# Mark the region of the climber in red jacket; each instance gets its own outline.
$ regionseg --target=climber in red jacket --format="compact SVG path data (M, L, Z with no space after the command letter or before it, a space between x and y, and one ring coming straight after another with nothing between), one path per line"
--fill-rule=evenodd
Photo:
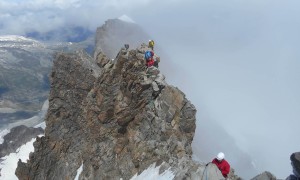
M228 175L230 171L230 166L228 162L223 158L225 157L224 153L220 152L217 156L217 157L213 159L212 163L214 163L219 169L224 177L227 178Z

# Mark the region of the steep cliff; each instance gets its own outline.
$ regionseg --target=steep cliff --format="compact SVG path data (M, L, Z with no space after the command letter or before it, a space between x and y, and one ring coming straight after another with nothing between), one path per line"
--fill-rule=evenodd
M185 177L200 176L201 172L200 165L191 160L192 151L191 146L195 130L195 108L180 90L167 84L157 68L146 68L143 55L146 49L145 45L139 49L127 51L122 49L113 62L100 53L97 59L93 59L83 52L78 52L74 54L57 54L51 76L51 88L49 100L49 108L46 119L45 136L37 139L34 145L36 151L30 155L30 160L26 163L19 161L16 173L19 179L72 179L76 176L78 168L83 164L83 170L79 179L115 179L120 178L129 179L135 174L141 172L154 163L162 164L162 171L171 168L176 178L181 179Z

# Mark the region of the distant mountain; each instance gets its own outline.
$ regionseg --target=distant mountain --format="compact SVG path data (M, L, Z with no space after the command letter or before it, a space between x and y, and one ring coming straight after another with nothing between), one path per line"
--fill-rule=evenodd
M110 19L105 22L105 24L98 28L97 27L96 36L96 51L95 49L96 54L101 51L107 56L111 59L114 59L119 51L119 48L124 46L124 44L129 44L130 48L130 49L134 49L138 47L141 43L148 43L148 41L150 37L138 24L132 23L133 22L128 16L123 16L118 19ZM128 22L128 21L132 21L132 22Z
M49 78L49 74L52 67L53 55L57 52L65 51L66 52L73 51L77 49L83 49L87 48L92 40L78 43L50 42L42 42L21 36L9 35L5 36L0 36L0 128L10 123L12 123L21 119L27 119L37 114L48 97L50 85Z
M41 33L36 31L32 32L26 34L26 37L32 38L36 39L40 41L55 42L81 42L86 40L90 38L95 36L95 31L92 31L86 28L78 26L74 26L76 27L66 27L49 31L47 32Z

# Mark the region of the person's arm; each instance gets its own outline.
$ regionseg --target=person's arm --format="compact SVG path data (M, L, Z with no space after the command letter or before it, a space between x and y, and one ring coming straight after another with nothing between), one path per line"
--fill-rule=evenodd
M224 177L227 177L228 173L229 175L230 170L230 166L227 162L226 165L224 168L223 170L222 168L222 173Z

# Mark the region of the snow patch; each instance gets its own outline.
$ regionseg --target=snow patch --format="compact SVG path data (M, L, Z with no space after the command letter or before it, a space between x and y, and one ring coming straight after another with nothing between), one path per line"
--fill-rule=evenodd
M49 105L49 100L46 100L43 105L41 110L42 110L44 114L47 112Z
M127 15L123 15L118 18L118 19L123 21L131 23L135 23L135 21L134 21L129 17Z
M33 142L34 143L36 139L37 138L33 138L30 142L28 142L15 151L18 153L12 153L0 159L3 160L0 165L1 173L0 180L18 180L18 179L15 174L15 171L17 167L18 161L20 158L22 162L23 162L27 161L29 157L30 152L33 152L34 150Z
M152 179L159 180L172 180L175 176L170 170L170 169L167 170L161 174L159 174L159 172L160 166L155 167L155 164L152 164L149 168L144 171L139 175L137 175L137 174L132 177L131 180L154 180Z
M3 137L11 131L9 129L5 129L1 131L0 132L0 143L1 145L4 141L4 138Z
M40 127L43 128L45 131L46 125L45 121L33 127L38 128Z
M83 163L77 170L77 174L74 180L78 180L80 175L83 170Z

